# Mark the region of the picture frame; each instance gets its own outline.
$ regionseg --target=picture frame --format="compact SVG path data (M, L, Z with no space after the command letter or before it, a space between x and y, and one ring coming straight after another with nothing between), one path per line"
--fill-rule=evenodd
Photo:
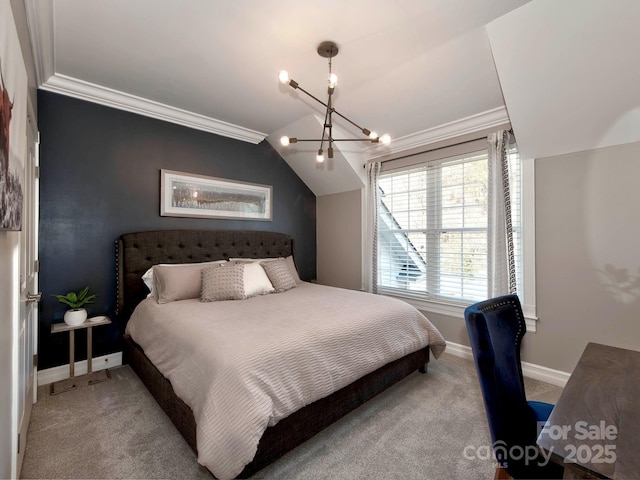
M25 134L27 127L27 75L16 30L11 13L11 8L3 3L0 7L0 231L22 231L23 224L25 192L24 188L25 168L27 156L27 138Z
M252 220L272 221L272 190L271 186L169 170L161 169L160 216L208 218Z

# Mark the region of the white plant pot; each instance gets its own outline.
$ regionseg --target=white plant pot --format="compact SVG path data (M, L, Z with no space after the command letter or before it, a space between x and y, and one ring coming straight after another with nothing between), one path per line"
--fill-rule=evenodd
M76 326L82 324L86 320L87 316L87 311L83 308L76 309L68 310L64 315L64 322L71 326Z

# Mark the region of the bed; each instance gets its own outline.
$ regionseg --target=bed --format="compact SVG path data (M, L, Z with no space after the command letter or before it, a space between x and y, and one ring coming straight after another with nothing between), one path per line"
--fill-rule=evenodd
M367 355L353 353L353 366L341 357L343 351L358 352L337 344L351 345L355 340L345 334L330 342L330 359L319 357L314 342L323 343L321 330L337 330L338 310L348 310L355 319L359 310L383 318L388 298L296 281L296 287L280 293L261 295L245 300L204 303L194 298L160 305L150 294L141 277L153 266L160 264L186 264L233 259L293 259L293 241L288 235L274 232L238 231L167 230L124 234L117 240L117 317L127 326L124 338L124 359L138 375L205 466L218 478L248 477L264 467L377 394L416 370L424 373L432 351L436 356L445 348L444 339L424 317L414 320L406 334L382 320L378 328L397 338L361 345ZM241 342L236 348L204 348L204 338L196 333L211 329L214 335L227 330ZM279 323L292 321L279 318L266 328L256 311L265 312L292 315L296 324L308 323L304 334L278 327ZM259 404L233 414L219 415L221 405L240 405L253 394ZM267 351L265 339L279 330L291 336L270 344L295 349L295 355L286 350ZM227 377L227 370L235 370L260 386L235 387L235 377ZM394 350L395 357L381 365L360 365L362 358L370 356L380 364L380 353ZM225 417L242 422L237 431L248 431L249 440L236 440L232 426L219 419ZM226 395L226 390L238 390L246 398L211 400L216 395ZM199 317L209 308L215 309L216 326ZM306 383L290 387L284 379L299 375ZM271 368L283 378L265 380L263 369ZM231 444L240 458L219 457ZM316 303L324 310L306 314L302 307ZM261 334L247 335L249 324L262 326ZM177 330L162 330L175 327L175 316L186 319ZM196 390L194 386L206 384L208 395ZM308 366L302 367L301 355L310 357ZM269 410L268 424L262 417L263 413L254 411ZM346 322L348 328L357 328L358 321ZM236 367L234 363L247 360L247 366ZM210 362L218 362L215 367L199 367ZM171 340L159 346L162 338ZM233 363L225 359L238 356ZM167 354L173 349L177 358ZM269 361L271 354L279 361ZM421 316L416 310L409 315ZM319 367L333 364L325 370Z

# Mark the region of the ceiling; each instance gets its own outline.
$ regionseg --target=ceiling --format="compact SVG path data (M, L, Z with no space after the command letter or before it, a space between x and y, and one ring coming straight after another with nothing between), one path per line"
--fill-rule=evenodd
M363 161L417 147L512 120L520 144L518 122L528 143L537 146L536 127L549 123L546 110L527 94L529 85L543 91L558 65L545 57L544 50L563 43L581 19L550 25L547 19L559 3L546 0L376 0L108 0L25 0L40 88L166 120L255 144L266 138L317 196L356 189L363 185ZM278 141L281 135L318 138L321 132L323 113L315 103L277 81L277 73L285 68L301 86L318 97L325 97L327 61L315 52L319 42L334 40L341 50L333 62L333 70L340 77L333 104L342 113L368 129L391 135L394 140L389 147L349 142L339 144L335 159L319 168L314 162L316 144L298 144L283 150ZM607 5L606 0L565 0L567 7L560 8L563 20L586 4ZM606 55L611 21L602 32L595 28L599 55ZM583 19L589 28L596 19L607 15L598 8L587 8ZM567 48L575 48L589 31L581 27ZM624 12L611 18L637 24L638 19ZM351 137L352 127L336 122L338 132ZM560 76L571 73L573 56L569 55ZM635 0L616 0L636 13ZM561 81L555 97L567 92L567 82ZM538 42L549 30L552 35L547 44ZM527 113L536 108L534 121ZM558 153L553 146L543 153ZM626 42L639 36L629 33ZM537 61L532 70L529 57Z

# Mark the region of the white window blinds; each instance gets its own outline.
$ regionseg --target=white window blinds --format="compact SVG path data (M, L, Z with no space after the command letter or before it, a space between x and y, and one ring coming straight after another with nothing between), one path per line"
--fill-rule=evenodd
M487 298L488 226L488 161L486 151L470 154L383 173L379 177L378 282L380 291L413 295L447 301L471 302ZM517 153L514 148L511 156L512 170L512 203L517 273L519 278L521 240L520 215L520 171Z

